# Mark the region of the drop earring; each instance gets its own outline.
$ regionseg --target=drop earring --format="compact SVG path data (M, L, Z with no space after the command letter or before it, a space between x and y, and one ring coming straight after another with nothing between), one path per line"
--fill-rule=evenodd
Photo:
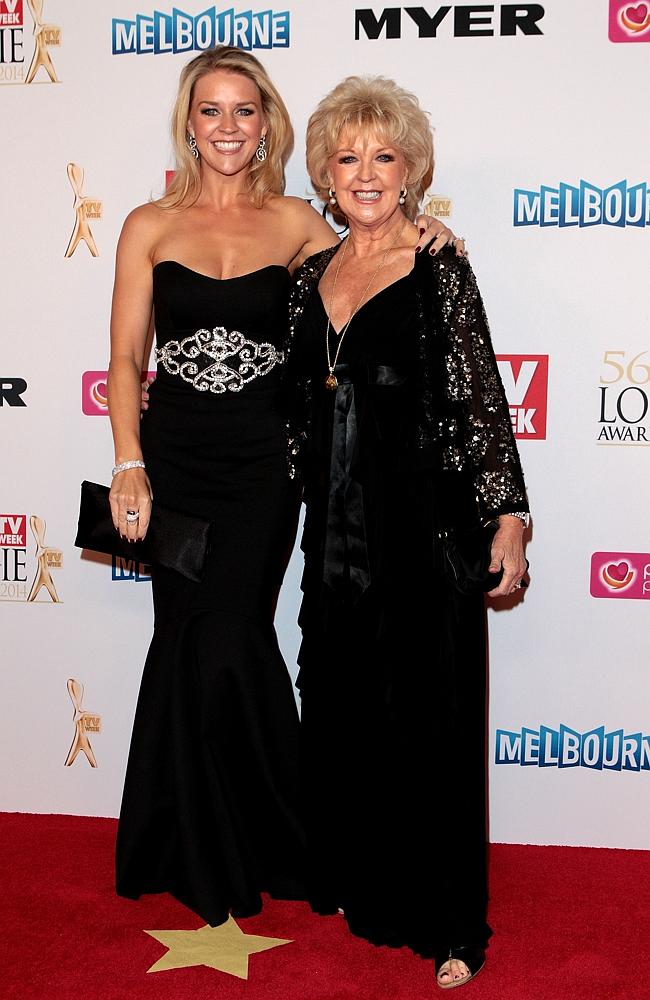
M188 134L187 143L191 153L195 159L199 160L199 153L196 140L194 136Z
M328 191L329 199L329 205L334 206L338 203L335 195L335 190L330 186Z
M267 157L266 138L264 134L260 136L260 137L257 149L255 154L258 161L264 162Z
M401 191L400 193L399 202L400 205L404 205L406 200L407 194L408 192L406 187L404 187Z

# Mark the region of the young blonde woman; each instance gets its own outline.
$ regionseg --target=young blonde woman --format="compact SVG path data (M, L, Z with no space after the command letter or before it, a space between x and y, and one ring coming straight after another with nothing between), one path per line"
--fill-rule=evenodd
M286 472L284 426L276 406L287 323L291 273L307 256L337 242L336 235L319 214L299 198L283 197L284 165L292 144L292 129L284 103L258 60L240 50L220 46L193 59L183 70L172 120L178 172L164 199L136 208L125 222L118 246L112 316L109 406L115 444L115 466L111 497L115 527L128 539L145 537L153 502L212 520L212 554L200 585L162 567L153 566L154 632L140 690L127 771L117 842L117 890L127 897L168 890L212 924L259 911L262 891L288 899L302 895L303 837L296 806L298 721L291 683L279 650L273 624L273 607L295 531L299 494ZM158 373L149 408L140 421L140 372L151 319L156 328ZM436 246L446 243L452 234L443 229Z

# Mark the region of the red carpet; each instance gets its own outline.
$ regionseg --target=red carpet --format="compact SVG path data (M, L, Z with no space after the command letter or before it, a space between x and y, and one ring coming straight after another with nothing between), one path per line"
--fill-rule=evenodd
M403 950L379 949L350 936L341 917L314 917L305 904L268 901L261 915L237 922L245 933L292 939L290 943L251 956L247 982L203 966L146 974L166 948L143 930L195 929L204 922L168 896L147 897L137 903L119 899L113 894L112 869L115 824L113 820L0 813L2 883L0 926L0 996L19 1000L185 1000L422 1000L446 995L435 986L432 965ZM487 964L475 982L452 994L455 1000L649 1000L648 963L650 956L650 852L497 845L491 849L492 923L495 932Z

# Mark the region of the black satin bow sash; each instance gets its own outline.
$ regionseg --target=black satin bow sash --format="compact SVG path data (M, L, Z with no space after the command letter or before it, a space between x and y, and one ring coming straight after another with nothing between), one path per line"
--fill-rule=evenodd
M334 589L346 581L346 568L349 576L349 593L356 601L370 584L370 574L364 517L362 485L351 473L357 445L357 411L354 382L372 385L398 386L404 382L405 376L392 367L380 365L353 366L341 364L333 369L337 380L334 404L326 539L324 558L324 582Z

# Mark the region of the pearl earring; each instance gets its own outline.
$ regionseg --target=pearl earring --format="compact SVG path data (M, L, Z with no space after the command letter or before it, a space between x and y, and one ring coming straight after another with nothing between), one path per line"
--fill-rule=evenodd
M399 202L400 205L404 205L407 195L408 192L406 187L404 187L401 191L400 193Z
M329 190L329 203L333 206L337 204L337 200L335 195L335 191L330 185Z

